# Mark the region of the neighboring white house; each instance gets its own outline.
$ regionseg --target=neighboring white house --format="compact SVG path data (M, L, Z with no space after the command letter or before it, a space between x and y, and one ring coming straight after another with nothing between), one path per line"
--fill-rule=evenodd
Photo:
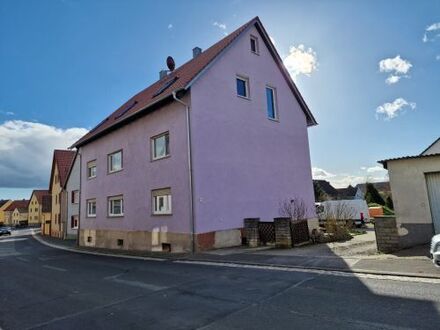
M69 170L68 176L64 188L66 192L67 198L67 222L65 226L64 239L76 239L79 226L79 214L80 174L80 158L77 153L71 166Z
M392 193L399 236L399 243L400 247L408 247L420 244L428 243L434 233L440 233L440 138L419 155L390 159L379 161L389 173L390 183Z

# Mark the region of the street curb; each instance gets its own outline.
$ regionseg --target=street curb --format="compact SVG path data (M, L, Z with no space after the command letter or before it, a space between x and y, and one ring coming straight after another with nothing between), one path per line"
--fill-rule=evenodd
M151 261L165 261L168 259L165 259L157 257L146 257L126 255L115 254L107 253L103 253L91 251L87 251L74 248L71 248L51 243L48 242L41 238L36 234L32 233L32 237L40 243L46 246L53 248L70 252L84 254L100 256L115 257L120 258L140 260Z
M75 253L79 253L92 255L113 257L149 261L179 261L202 262L211 263L214 265L229 264L242 265L257 266L270 267L306 270L338 272L350 274L359 274L402 277L433 279L440 279L440 275L432 275L426 274L424 275L412 273L403 273L379 271L375 271L363 269L348 269L324 267L307 266L309 267L291 265L254 262L242 261L218 260L206 258L177 257L168 259L156 257L146 257L125 255L105 253L96 252L81 250L74 248L70 248L47 242L43 239L32 233L33 238L42 244L53 248L67 251Z
M300 266L280 264L264 263L259 262L235 261L216 260L210 259L179 259L179 261L186 261L203 262L215 264L232 264L243 265L256 266L273 267L294 269L307 270L314 270L334 272L339 272L355 274L366 274L384 276L407 277L415 278L436 279L440 279L440 275L430 275L428 274L422 275L414 273L405 273L389 272L379 271L360 269L352 268L354 269L330 268L331 267Z

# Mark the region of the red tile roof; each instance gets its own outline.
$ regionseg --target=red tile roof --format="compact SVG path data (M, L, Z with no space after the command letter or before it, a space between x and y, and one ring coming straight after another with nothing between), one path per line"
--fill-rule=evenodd
M171 99L173 92L184 91L188 89L193 81L199 76L204 69L244 31L252 25L255 25L263 35L264 40L270 49L281 70L307 117L308 125L315 125L316 121L304 101L283 64L281 59L275 49L258 17L257 16L197 56L173 71L168 75L154 83L139 93L134 96L75 143L72 147L79 147L136 118L142 112L148 109L152 110L153 106L158 106L167 100Z
M43 197L47 195L49 195L50 197L50 192L47 190L33 190L31 197L32 199L32 195L35 195L37 200L40 205L43 203Z
M5 210L6 211L14 211L17 207L20 211L20 209L26 209L27 211L29 200L24 200L24 199L22 200L16 200L11 203Z
M76 152L69 150L54 150L53 158L52 169L49 187L49 190L51 190L54 170L55 166L57 166L61 186L64 187L67 179L70 168L73 164L73 161L75 157Z

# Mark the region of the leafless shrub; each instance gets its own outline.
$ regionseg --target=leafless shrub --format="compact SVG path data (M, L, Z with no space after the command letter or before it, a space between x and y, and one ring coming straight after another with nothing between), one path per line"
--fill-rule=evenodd
M341 201L337 203L328 204L323 208L322 212L318 215L320 220L325 222L324 223L326 234L327 234L325 240L327 242L344 240L351 239L350 231L353 226L353 221L355 214L355 210L350 206L346 203Z
M306 220L308 211L307 207L303 200L299 198L295 198L289 200L287 199L280 202L279 209L279 215L283 217L287 217L291 219L291 221L295 221Z

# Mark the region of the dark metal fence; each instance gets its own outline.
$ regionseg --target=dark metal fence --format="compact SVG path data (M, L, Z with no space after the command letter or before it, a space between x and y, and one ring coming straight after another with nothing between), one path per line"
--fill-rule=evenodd
M310 239L308 225L307 220L299 220L297 221L291 221L290 226L291 235L292 239L292 245L298 244L309 241Z
M261 243L265 245L268 243L274 243L275 241L275 227L273 222L259 222L258 225L259 236L260 242Z

